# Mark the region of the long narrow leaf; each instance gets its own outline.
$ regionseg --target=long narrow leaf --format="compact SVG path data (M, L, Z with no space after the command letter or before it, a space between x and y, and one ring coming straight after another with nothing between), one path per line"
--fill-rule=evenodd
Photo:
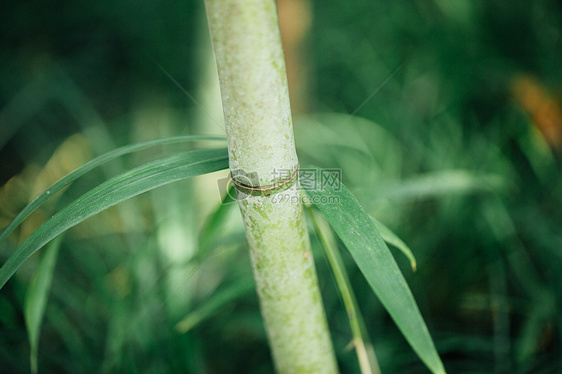
M203 140L225 140L224 136L204 135L193 135L189 136L181 136L156 139L144 142L133 144L118 148L95 158L59 180L37 197L19 213L0 235L0 243L2 243L5 239L25 218L57 192L81 176L93 169L121 156L160 145Z
M44 251L41 260L26 294L24 306L24 316L30 344L30 364L32 373L37 373L38 369L37 360L39 339L43 317L47 306L49 292L59 250L63 235L60 235L51 242Z
M410 248L389 228L385 225L376 219L371 217L374 223L377 230L385 242L397 248L407 257L410 262L410 265L413 271L417 271L417 263L414 255Z
M244 294L249 292L256 287L249 277L227 285L217 291L212 295L203 303L195 309L190 312L176 324L175 329L180 333L185 333L189 331L194 327L203 321L209 318L221 308L235 300Z
M227 192L223 199L215 211L201 229L199 237L199 242L200 252L205 253L209 250L211 242L219 237L221 231L224 232L227 219L228 221L230 210L238 205L232 204L235 201L232 196L236 193L232 185L227 191Z
M349 190L342 183L324 183L321 189L305 187L312 203L316 204L348 249L369 284L397 325L406 339L421 359L433 373L444 373L445 371L428 330L410 290L393 257L372 220ZM333 181L332 175L319 169L318 174L323 181Z
M495 191L499 191L511 187L503 177L493 174L489 174L479 175L467 170L442 170L415 176L405 180L387 183L365 192L371 194L379 198L401 200L428 198L447 196L454 194L460 194Z
M93 189L76 200L57 213L30 235L0 269L0 289L17 269L37 250L61 233L90 217L106 209L132 197L166 184L183 179L220 170L228 167L228 158L226 149L216 149L210 150L194 151L160 159L143 165L113 178Z
M380 370L374 349L369 339L362 315L353 292L349 278L342 259L336 248L335 239L326 221L316 217L314 210L309 205L309 213L317 235L323 248L329 263L347 313L353 338L353 344L355 348L358 359L360 369L362 374L380 373Z

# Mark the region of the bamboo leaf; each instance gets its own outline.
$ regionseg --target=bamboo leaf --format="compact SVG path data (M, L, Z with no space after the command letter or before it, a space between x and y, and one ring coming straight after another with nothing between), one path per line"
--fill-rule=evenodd
M24 316L30 344L30 359L31 373L38 373L37 359L39 339L42 322L46 308L52 279L61 242L62 235L58 235L47 247L44 251L38 267L27 291L24 304Z
M225 140L223 136L203 135L193 135L189 136L182 136L162 138L139 143L133 144L118 148L97 157L82 166L59 180L37 197L19 213L0 235L0 243L2 243L9 234L28 216L52 196L75 180L93 169L121 156L153 147L158 145L179 143L191 141L212 140Z
M186 333L198 324L214 315L221 308L254 289L255 285L252 278L248 277L227 285L217 291L207 300L180 320L175 327L179 333Z
M225 195L215 211L204 225L200 232L199 241L200 251L205 254L209 249L213 240L216 240L220 233L224 231L226 223L229 217L229 213L233 207L237 207L238 206L232 203L235 202L234 197L236 193L232 184L227 190Z
M353 338L353 344L355 348L358 359L359 366L362 374L380 374L380 370L374 349L369 339L362 315L357 303L343 260L338 251L332 231L324 219L320 216L317 217L313 209L308 205L308 210L317 235L321 243L329 263L347 313Z
M227 149L214 149L188 152L153 161L124 173L109 180L91 190L58 212L35 231L19 246L15 252L0 269L0 289L20 266L37 250L61 233L90 217L106 209L130 198L163 185L183 179L220 170L228 167Z
M410 262L410 265L413 271L416 271L417 267L417 263L412 251L392 230L382 223L374 218L371 217L374 223L377 230L385 242L397 248L407 257Z
M416 353L433 373L444 373L445 371L428 330L410 290L393 257L372 220L349 190L343 184L339 183L325 183L321 185L322 189L312 188L308 185L304 186L311 200L320 210L346 246L371 287ZM329 181L334 179L326 171L318 170L320 180Z

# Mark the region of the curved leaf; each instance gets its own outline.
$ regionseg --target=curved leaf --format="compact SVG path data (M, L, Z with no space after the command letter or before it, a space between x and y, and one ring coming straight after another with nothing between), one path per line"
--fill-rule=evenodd
M315 184L323 189L311 188L305 185L306 192L324 215L348 249L369 284L397 325L406 339L421 359L433 373L444 373L445 371L428 330L410 290L393 257L372 220L349 190L342 183ZM322 170L317 171L321 181L333 181L333 176Z
M408 259L411 267L413 271L417 271L417 263L414 255L410 248L389 228L385 225L379 221L372 217L371 218L374 223L377 230L380 234L384 241L400 250Z
M228 167L227 149L211 149L184 153L156 160L126 172L107 181L83 195L54 215L27 238L0 269L0 289L17 269L37 250L61 233L90 217L106 209L132 197L166 184L183 179L224 169Z
M225 140L224 136L202 135L192 135L188 136L182 136L162 138L139 143L133 144L118 148L97 157L82 166L59 180L37 197L19 213L0 235L0 243L2 243L9 234L29 215L52 196L66 186L81 176L93 169L119 157L127 154L142 150L159 145L204 140Z

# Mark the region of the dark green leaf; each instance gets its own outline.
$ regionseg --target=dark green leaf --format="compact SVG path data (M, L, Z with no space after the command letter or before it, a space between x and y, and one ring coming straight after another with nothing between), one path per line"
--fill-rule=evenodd
M334 236L332 231L324 219L320 216L317 217L313 209L309 209L310 216L329 263L347 313L353 338L353 344L355 348L361 373L366 374L375 373L380 374L380 370L374 349L369 339L362 314L359 308L342 258L338 251Z
M81 176L93 169L119 157L124 155L156 146L166 144L171 144L191 141L212 140L225 140L223 136L203 135L193 135L189 136L180 136L157 139L121 147L97 157L62 178L37 197L19 213L0 235L0 243L2 243L5 239L25 218L57 192Z
M31 372L36 374L38 369L37 364L38 345L42 322L46 308L52 279L62 238L61 234L48 245L44 251L38 267L31 282L26 294L24 306L24 314L30 345L30 354Z
M322 189L306 189L311 201L316 204L346 246L371 287L416 353L433 373L445 373L444 368L427 328L411 292L393 257L371 219L348 189L340 183L336 184L323 183ZM321 175L324 171L318 170L321 180L332 180L329 174Z
M228 167L227 149L214 149L188 152L157 160L138 167L111 179L88 192L67 206L52 217L28 237L0 269L0 289L17 269L37 250L61 233L90 217L106 209L132 197L166 184L183 179L224 169Z

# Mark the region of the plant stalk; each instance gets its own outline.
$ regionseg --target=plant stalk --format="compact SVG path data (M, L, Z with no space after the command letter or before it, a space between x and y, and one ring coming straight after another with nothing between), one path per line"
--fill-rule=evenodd
M280 373L334 373L338 371L317 281L303 209L297 183L287 181L298 171L298 161L295 149L283 53L280 39L275 1L271 0L206 0L207 12L217 65L228 140L230 168L234 183L247 187L236 189L245 226L260 305L276 369ZM259 193L251 193L247 188L257 188ZM259 189L274 188L266 193Z

